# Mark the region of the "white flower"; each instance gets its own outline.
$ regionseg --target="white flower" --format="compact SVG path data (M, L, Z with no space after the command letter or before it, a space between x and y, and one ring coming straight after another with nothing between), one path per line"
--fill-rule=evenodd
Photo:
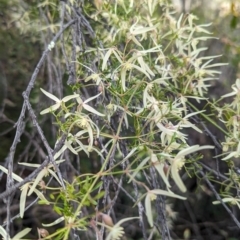
M82 107L89 112L90 112L99 116L105 116L105 115L97 111L92 107L87 104L89 102L96 98L103 93L101 93L97 94L97 95L90 98L84 101L83 101L78 94L77 98L78 99L76 99L79 105L78 106L78 112L81 112Z
M240 207L240 200L239 198L235 198L231 196L227 197L226 197L221 200L225 203L229 203L233 205L237 205L239 209ZM213 203L214 205L219 204L221 204L221 201L214 201Z
M237 79L235 84L233 85L232 86L233 92L223 95L221 98L224 98L232 96L239 94L240 94L240 79Z
M55 104L48 108L40 112L41 115L54 111L61 107L62 103L64 103L74 98L80 97L79 96L78 94L70 95L65 97L61 100L57 98L57 97L41 88L40 90L47 96L56 102Z
M121 220L116 224L112 227L105 225L105 227L109 229L110 232L109 233L106 239L107 240L117 240L121 239L122 235L123 237L124 231L123 227L120 226L122 223L133 219L139 219L139 217L129 217L131 218L126 218Z
M171 162L171 173L172 177L179 188L182 192L186 192L187 191L186 187L183 182L179 174L179 172L180 168L184 166L185 162L185 156L194 152L199 151L205 149L212 149L215 147L207 145L205 146L194 145L186 148L180 151L174 158L175 159L169 158L169 159Z
M55 43L56 42L52 41L51 42L48 46L48 50L50 51L54 48L55 44Z

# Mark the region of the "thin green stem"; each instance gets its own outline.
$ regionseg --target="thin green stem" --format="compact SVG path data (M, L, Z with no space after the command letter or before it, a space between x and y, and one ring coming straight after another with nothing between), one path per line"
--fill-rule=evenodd
M100 177L101 177L104 170L111 157L113 151L115 147L115 146L119 139L118 137L120 133L123 121L123 116L122 116L119 123L116 136L113 140L113 143L103 164L99 172L95 177L94 181L93 182L89 188L87 192L84 196L80 204L79 204L73 217L73 221L74 223L84 203L90 194ZM67 228L67 231L64 237L64 240L67 240L70 232L71 228Z
M209 122L215 126L217 128L222 131L225 135L230 136L228 132L226 131L221 127L214 121L205 114L203 113L198 113ZM188 101L187 104L189 104L191 107L192 108L197 112L200 110Z

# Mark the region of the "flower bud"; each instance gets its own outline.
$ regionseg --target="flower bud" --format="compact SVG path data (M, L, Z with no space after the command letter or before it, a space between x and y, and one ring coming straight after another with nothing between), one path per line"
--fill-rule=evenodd
M114 226L112 219L109 215L101 213L103 214L101 214L103 222L108 226L112 227L113 226Z

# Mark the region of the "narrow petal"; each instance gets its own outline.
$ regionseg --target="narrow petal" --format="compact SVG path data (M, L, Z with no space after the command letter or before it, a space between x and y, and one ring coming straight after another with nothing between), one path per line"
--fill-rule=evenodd
M15 235L12 240L18 240L25 236L26 235L31 231L31 228L25 228L25 229Z
M62 101L65 102L66 102L72 99L80 97L79 96L79 94L73 94L75 95L70 95L63 98Z
M168 188L172 187L171 186L166 175L164 171L164 163L163 163L158 162L154 163L154 166L156 170L157 170L159 174L162 178L167 187Z
M76 155L78 155L78 154L73 147L72 148L71 142L67 141L65 141L65 145L70 151Z
M64 221L64 217L61 217L59 218L53 222L49 224L43 224L43 223L41 224L45 227L48 227L56 225L63 221Z
M83 108L88 111L99 116L105 116L105 115L97 111L93 108L90 106L86 104L83 104Z
M65 144L54 156L54 160L56 160L60 155L64 153L64 152L67 148L67 147Z
M33 192L35 189L37 185L42 179L45 175L46 173L46 169L45 168L41 171L40 172L36 178L30 190L29 191L28 196L30 196Z
M121 78L122 88L125 93L126 90L126 85L125 87L126 79L126 69L124 68L122 68L121 73Z
M29 186L28 182L27 184L26 184L23 186L20 198L20 217L23 218L24 214L25 207L26 201L27 193Z
M148 157L147 157L141 161L142 162L138 165L137 169L134 170L132 175L130 175L130 180L127 182L130 183L131 182L143 167L150 159L149 155Z
M91 101L96 98L103 93L101 92L95 96L92 97L87 99L87 100L84 101L84 105L85 104Z
M41 88L39 89L47 96L53 100L57 103L60 102L60 98L59 100L57 97L50 93Z
M177 154L175 158L178 159L176 158L180 158L194 152L199 151L205 149L212 149L215 147L210 145L203 146L195 145L193 146L192 146L188 148L182 150Z
M109 58L112 53L112 48L110 48L104 56L104 57L102 65L102 71L104 71L107 65L107 62Z
M0 225L0 235L3 236L4 239L7 239L7 235L8 235L5 229Z
M171 171L172 177L174 180L179 189L183 192L186 192L187 191L186 187L183 182L179 174L178 165L176 160L175 160L172 165L171 167Z
M19 182L23 181L23 179L14 173L12 173L12 175L13 179ZM4 173L8 174L8 170L2 166L0 164L0 171L1 169Z
M148 193L146 196L145 201L145 208L146 214L148 221L148 222L151 228L152 226L153 228L153 219L152 212L151 203L150 194L152 193Z
M170 191L167 191L159 189L153 189L155 190L151 190L151 192L158 195L162 195L170 197L177 198L182 200L186 200L186 197L183 197L179 195L175 194L169 190Z
M34 191L37 195L39 198L40 199L45 203L43 204L49 205L50 203L45 197L39 190L35 189Z
M53 112L58 109L61 105L61 103L57 103L48 108L40 112L40 115L47 114L45 113Z
M61 187L62 185L62 184L54 171L50 169L48 169L48 171L59 183Z

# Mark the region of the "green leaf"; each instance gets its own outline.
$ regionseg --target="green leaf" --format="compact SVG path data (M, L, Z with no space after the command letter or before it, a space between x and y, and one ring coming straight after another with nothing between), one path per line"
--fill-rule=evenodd
M235 29L237 26L238 21L238 17L237 16L233 16L230 23L231 28Z
M102 191L100 192L95 196L94 197L95 200L98 200L104 196L105 192L106 191Z

